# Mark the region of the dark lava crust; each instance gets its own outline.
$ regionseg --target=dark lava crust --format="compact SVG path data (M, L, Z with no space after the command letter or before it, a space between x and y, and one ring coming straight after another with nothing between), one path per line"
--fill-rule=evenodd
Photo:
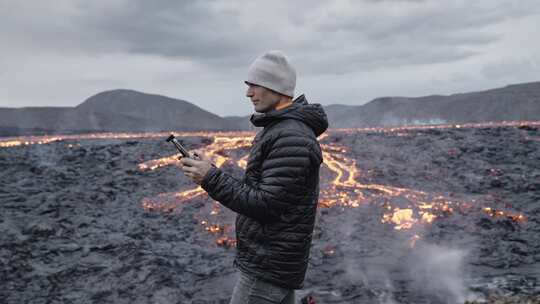
M304 289L297 292L298 298L311 294L320 303L456 303L491 296L519 296L536 297L540 295L540 131L535 128L500 128L403 131L399 133L331 133L322 143L348 147L347 156L356 159L360 173L356 181L417 190L465 200L474 199L476 206L437 218L434 222L411 231L399 231L381 221L383 202L373 200L356 208L340 207L320 208L311 251L311 259ZM0 303L227 303L236 278L236 271L233 267L234 249L216 245L216 237L203 229L199 222L215 203L205 198L198 198L171 212L149 211L142 208L141 199L193 188L192 184L175 165L144 172L137 169L139 162L170 155L172 147L161 140L124 140L67 141L0 149ZM486 207L523 215L527 221L517 222L506 216L493 217L481 210ZM190 147L202 147L206 142L198 137L187 140ZM232 223L234 215L224 209L221 221ZM327 182L334 177L326 170L322 170L322 180ZM242 171L227 163L225 169L237 174ZM414 247L409 246L414 233L420 236Z

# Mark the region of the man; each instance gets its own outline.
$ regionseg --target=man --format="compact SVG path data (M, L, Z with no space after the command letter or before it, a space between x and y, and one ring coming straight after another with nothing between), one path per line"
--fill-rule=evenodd
M243 179L238 179L212 165L206 156L199 151L200 160L184 158L181 162L184 172L203 188L214 199L237 213L236 225L237 251L235 262L240 271L240 277L234 289L231 303L294 303L294 290L302 287L307 267L319 193L319 169L323 159L317 137L328 128L326 115L321 105L308 103L303 94L293 101L296 78L296 72L282 52L269 51L257 58L249 68L246 83L248 87L246 95L252 102L257 113L251 116L251 121L255 126L264 128L256 135L253 141L248 162Z

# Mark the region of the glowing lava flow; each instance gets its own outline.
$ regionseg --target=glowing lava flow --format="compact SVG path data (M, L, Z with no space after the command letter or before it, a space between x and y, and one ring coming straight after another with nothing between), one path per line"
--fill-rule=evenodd
M10 138L4 139L0 139L0 148L3 148L14 147L23 145L28 146L26 145L41 144L47 144L52 142L59 141L63 139L62 137L51 136L41 137L34 137L30 136L32 137Z
M353 133L358 132L393 133L397 135L407 135L406 131L415 130L446 129L454 129L477 128L506 127L516 127L533 126L537 127L540 126L540 121L503 121L499 122L470 123L458 124L449 124L427 125L410 125L391 127L375 127L334 129L331 131L338 132Z
M347 148L334 143L330 146L326 144L322 145L326 167L336 175L330 182L321 188L320 206L325 207L341 206L355 208L362 204L381 205L385 211L382 216L381 223L392 225L395 230L409 230L413 232L409 237L409 246L413 248L421 237L421 229L415 229L431 223L439 217L447 217L451 215L457 210L462 214L476 205L474 199L469 202L460 201L439 195L416 190L383 185L357 182L357 178L361 177L356 165L356 160L347 157ZM527 221L523 215L507 212L486 207L481 210L489 216L495 218L509 218L516 222Z
M429 224L438 218L450 215L457 210L461 212L473 208L475 201L466 202L447 198L438 194L409 189L370 183L358 182L362 173L357 167L355 159L350 158L347 147L334 144L324 144L330 133L351 134L359 132L377 132L390 133L400 136L407 136L409 130L460 128L478 128L512 126L518 127L529 126L540 126L540 122L521 121L517 122L483 123L478 124L414 126L383 128L333 129L319 138L322 143L325 169L329 169L331 176L328 180L324 175L321 181L320 206L328 208L336 206L356 208L363 204L380 205L384 211L380 221L385 224L390 224L397 230L411 230L420 224ZM212 144L202 148L202 152L211 157L215 165L220 167L229 161L242 169L247 166L248 151L240 151L244 154L239 159L236 152L232 157L232 151L250 147L254 132L174 132L176 137L191 137L195 136L213 139ZM110 133L0 138L0 148L8 148L24 145L45 144L57 141L70 140L154 138L166 138L171 132L161 132L157 133ZM180 192L163 193L151 198L142 199L143 209L171 212L180 208L188 201L205 198L206 193L202 188L197 187ZM216 243L223 246L234 246L234 238L227 236L231 233L232 227L220 224L221 205L215 202L209 216L198 220L205 230L218 236ZM179 164L178 155L174 154L163 158L146 161L138 165L139 171L154 170L166 166ZM518 223L527 220L523 215L485 207L481 211L493 218L509 218ZM415 234L411 240L412 246L419 239L419 235Z
M362 204L374 203L380 205L384 211L380 222L392 225L397 230L410 230L419 224L431 224L438 216L448 216L456 209L464 210L472 204L448 199L443 196L410 189L369 183L361 183L357 181L361 173L357 168L356 161L348 156L348 151L346 147L338 145L321 144L325 161L324 165L335 176L321 185L320 206L328 208L336 206L357 208ZM143 199L142 205L145 209L150 210L172 211L181 208L187 202L196 198L206 199L206 193L199 186L182 192L161 194L156 197ZM250 147L252 136L213 136L213 143L203 148L203 153L211 156L215 164L219 167L232 158L227 156L228 151ZM221 205L215 203L209 215L198 220L205 230L218 236L217 243L224 246L232 246L235 239L227 235L231 227L224 226L215 215L221 214ZM178 164L177 154L159 159L147 161L139 165L140 170L152 170L165 166ZM245 168L247 161L247 154L235 162L240 167ZM416 233L410 244L414 243L420 238ZM524 220L523 216L515 215L515 220ZM503 211L498 211L492 214L504 215Z
M506 218L516 222L526 222L526 217L520 214L495 209L488 207L479 209L474 198L467 202L448 198L441 195L415 190L390 186L357 182L357 178L361 177L356 165L356 160L347 157L347 148L333 143L332 146L323 144L324 157L326 167L336 175L321 191L320 206L325 207L341 206L354 208L364 204L381 205L385 211L382 216L381 223L392 225L395 230L410 230L417 233L410 235L409 246L413 248L421 237L417 228L421 228L423 225L430 224L439 217L448 217L458 210L460 214L465 214L468 210L481 211L493 218ZM335 132L343 132L343 130L335 130ZM354 131L346 130L347 134Z
M251 144L252 136L225 136L212 134L214 139L213 143L203 148L202 152L211 157L212 161L217 167L221 167L228 159L224 154L226 150L234 150L249 147ZM185 202L207 193L200 187L177 193L173 193L161 194L154 198L147 198L143 200L142 204L145 209L157 210L162 209L167 210L171 208L171 202L174 201L177 206ZM138 165L140 170L154 170L158 168L170 165L179 165L179 153L171 156L144 162ZM247 155L237 162L242 165Z
M447 198L441 195L415 190L377 184L366 184L355 181L360 176L355 160L346 156L347 151L346 147L323 145L325 164L336 175L330 184L321 190L322 195L319 204L324 207L340 206L357 207L362 204L382 202L383 208L387 210L382 217L381 222L394 225L395 230L406 230L411 229L417 224L431 224L438 216L448 216L458 209L462 212L473 207L475 200L468 202ZM516 214L490 208L483 208L484 213L492 217L506 217L518 222L527 220L523 215Z
M155 138L165 138L172 134L178 137L199 136L206 137L221 136L225 137L234 136L249 136L253 133L248 131L236 132L214 132L200 131L198 132L157 132L135 133L95 133L81 134L59 135L27 136L10 137L0 138L0 148L6 148L20 146L40 144L46 144L57 141L72 140L85 140L108 139L132 139Z
M334 176L329 180L322 180L319 206L328 208L336 206L356 208L363 204L371 204L380 205L384 211L381 218L381 223L392 225L395 230L411 230L420 225L430 224L439 217L446 217L450 215L456 210L462 212L474 205L474 200L467 202L447 198L441 195L410 189L370 183L363 183L356 181L362 176L356 165L356 160L349 157L348 147L334 144L324 144L325 139L329 136L329 132L320 137L325 166ZM229 160L234 161L229 152L235 150L249 148L254 134L247 132L237 133L231 132L227 134L198 132L194 134L183 134L183 136L203 136L214 140L211 144L202 148L202 152L211 157L215 165L220 167ZM194 199L206 199L206 193L202 188L198 187L181 192L160 194L156 197L143 199L142 206L148 210L172 211L181 208L185 203ZM221 212L221 204L215 203L209 215L198 220L205 230L218 236L216 244L226 246L232 246L235 239L227 235L232 227L222 225L218 216ZM161 167L171 165L178 165L178 154L149 161L139 164L139 170L154 170ZM331 130L336 133L369 132L392 132L396 134L401 134L410 129L428 129L427 125L410 128L350 129ZM526 220L523 215L515 214L484 207L483 212L492 217L508 217L517 222ZM248 157L247 153L235 161L235 165L245 169ZM414 234L411 239L411 247L421 238L418 234ZM476 127L485 127L487 124L477 124ZM457 126L436 126L435 128L452 127ZM513 125L523 125L515 123Z
M224 138L231 137L251 137L255 134L249 131L227 132L211 132L207 131L191 132L156 132L134 133L96 133L78 134L58 135L24 136L8 137L0 138L0 148L6 148L39 144L46 144L57 141L72 140L116 139L132 139L155 138L165 138L171 134L173 134L177 137L199 136L206 137L214 137L219 136ZM407 136L407 131L414 130L465 128L507 127L528 127L532 126L536 127L540 126L540 121L505 121L501 122L495 122L456 124L424 125L415 125L395 127L377 127L332 129L332 132L352 133L361 132L374 132L393 133L397 135ZM325 133L318 138L322 140L329 134ZM531 140L537 140L537 138L527 138Z
M335 178L321 192L320 205L324 207L340 206L353 207L357 207L364 203L370 203L376 200L383 201L383 207L387 210L380 222L394 224L395 230L410 229L417 223L431 223L437 216L429 211L447 210L451 210L451 206L454 202L447 200L441 196L436 196L420 191L376 184L366 184L355 181L359 176L359 172L356 165L356 161L346 156L347 151L346 147L323 145L324 157L326 166L335 174ZM405 208L393 207L390 204L394 198L405 198L409 205ZM424 203L427 201L431 203Z
M205 134L206 137L213 138L213 143L201 149L203 153L211 158L215 166L220 167L231 159L226 153L231 150L236 150L250 147L253 137L253 133L239 132L240 133L227 135L217 134ZM196 198L206 199L206 193L200 186L195 188L179 192L161 194L155 197L143 199L142 206L147 210L173 211L181 209L185 203L191 201ZM236 246L236 240L232 236L233 230L231 225L223 225L219 217L221 213L221 205L215 201L212 209L207 217L198 219L198 221L208 233L218 236L215 241L218 246L222 246L227 248ZM145 162L138 165L140 170L154 170L158 168L170 165L179 165L178 154ZM244 155L235 164L245 169L248 155Z

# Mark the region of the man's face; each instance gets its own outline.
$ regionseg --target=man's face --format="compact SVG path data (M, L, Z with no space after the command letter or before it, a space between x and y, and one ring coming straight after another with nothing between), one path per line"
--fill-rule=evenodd
M250 98L254 106L254 110L259 113L265 113L275 109L281 98L280 94L277 93L264 87L249 83L247 83L248 87L246 94L246 97Z

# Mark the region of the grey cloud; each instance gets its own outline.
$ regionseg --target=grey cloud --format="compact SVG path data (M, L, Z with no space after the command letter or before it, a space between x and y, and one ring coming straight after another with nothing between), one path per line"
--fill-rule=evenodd
M196 1L192 3L179 1L152 2L146 1L130 1L128 7L109 11L105 14L101 13L102 8L93 6L90 2L84 4L81 9L87 13L79 21L80 27L92 29L96 34L101 36L102 41L122 41L126 52L139 53L175 57L180 57L209 60L230 59L228 54L249 52L249 47L242 43L244 30L237 23L233 12L214 11L208 6L214 1Z
M502 21L540 13L540 2L529 0L520 1L518 5L509 1L480 1L472 3L468 1L455 1L443 3L439 1L393 1L370 1L377 4L367 7L359 5L352 6L353 14L349 13L345 10L336 14L330 14L317 25L318 29L324 32L347 31L353 31L374 39L407 35L422 38L420 34L427 33L450 33L454 31L462 31L470 29L480 28ZM396 2L406 2L407 5L396 6Z
M294 9L302 2L288 3L278 16L267 16L264 8L257 11L242 10L242 1L235 6L227 5L232 2L222 0L185 2L173 1L152 2L140 0L129 1L129 7L110 10L104 15L102 7L86 2L80 6L85 15L76 21L76 26L90 30L106 48L108 41L121 42L120 50L125 52L188 59L216 68L227 69L246 65L257 55L265 50L278 48L292 49L297 43L288 38L288 21L299 11ZM247 27L244 21L249 18L267 20L276 19L271 28L266 28L263 23Z
M375 3L367 7L356 5L316 16L307 14L299 24L305 24L307 20L313 20L320 37L325 37L323 42L314 40L309 42L320 53L328 54L324 60L318 59L319 64L313 68L320 74L324 70L339 74L355 70L355 68L366 69L407 65L417 65L456 61L482 54L486 46L494 43L503 38L500 28L489 27L510 20L536 14L540 11L540 3L536 1L524 1L517 5L507 2L483 2L479 5L472 5L467 1L445 3L429 1L367 1ZM398 2L402 11L393 6ZM340 54L345 49L350 54ZM331 55L336 59L328 59ZM355 46L359 51L354 51ZM316 64L314 59L311 64Z
M252 54L254 45L245 44L245 30L237 21L235 10L220 10L210 8L215 1L164 1L154 2L138 0L139 1L70 1L62 2L64 9L57 9L57 4L45 1L29 4L12 1L0 1L0 24L3 30L0 34L0 39L10 42L8 46L15 52L39 48L41 52L97 54L120 53L131 53L209 61L215 64L235 64L233 55Z
M533 79L537 78L540 73L540 54L538 54L538 58L535 59L531 58L525 58L507 59L492 63L485 66L482 70L485 77L489 79L510 79L514 78L517 73L520 77Z
M362 1L369 2L377 3L388 2L392 2L396 3L403 2L425 2L429 0L364 0Z
M536 0L511 1L507 0L450 1L430 0L292 1L219 0L199 1L174 1L112 0L106 1L54 0L32 1L0 0L0 54L0 77L9 89L2 92L5 99L42 100L44 87L41 79L55 79L47 86L52 100L85 99L87 93L120 85L193 100L235 100L244 98L242 90L230 89L231 84L240 83L246 69L252 59L265 49L282 49L292 58L304 80L310 78L309 87L317 87L320 96L334 96L333 88L340 87L344 99L364 100L367 95L375 97L383 90L399 94L429 94L437 87L427 86L422 74L415 80L416 71L431 71L431 78L439 79L439 90L449 93L464 89L473 90L494 87L485 79L498 79L497 84L537 78L540 55L533 58L532 53L540 50L537 41L532 38L539 23L540 3ZM60 83L69 84L70 93L61 93ZM359 78L366 86L358 93ZM409 85L403 87L401 78L407 78ZM450 73L457 73L459 79L450 79ZM460 81L462 77L473 77L471 81ZM207 90L208 83L212 83L213 89Z
M63 2L66 9L47 8L47 3L32 11L23 5L10 5L11 13L0 13L0 17L6 18L11 27L8 31L16 31L10 39L20 39L15 27L26 26L27 43L36 43L43 48L49 47L62 52L78 51L93 53L131 53L188 59L221 69L247 65L254 56L266 49L282 48L296 58L307 57L303 61L310 64L307 69L323 73L330 66L329 73L342 73L353 67L368 69L383 65L426 64L464 59L479 53L478 48L502 38L498 32L484 30L487 25L538 12L538 1L521 1L519 6L504 1L495 3L484 1L479 6L466 1L442 3L438 1L359 1L340 6L331 1L313 3L309 1L287 2L271 5L260 3L261 9L244 9L248 2L240 2L236 6L226 5L229 1L152 1L134 0L130 1L92 2L87 1ZM262 22L249 28L241 21L251 17ZM346 47L349 54L341 54Z
M5 42L2 52L21 53L31 52L33 56L49 52L71 54L78 52L95 54L103 49L103 45L108 45L107 50L113 50L110 45L118 42L108 41L99 41L91 30L77 26L76 20L82 15L71 1L57 1L53 3L45 1L32 2L20 1L1 1L0 24L2 28L0 32L0 39Z
M420 50L413 48L402 49L398 48L387 48L376 52L370 51L351 54L334 54L332 60L322 61L315 56L302 58L300 61L306 72L320 74L333 74L337 75L380 68L394 68L411 65L418 65L451 62L468 58L479 54L473 51L464 51L446 50L443 48L435 48L424 50Z

